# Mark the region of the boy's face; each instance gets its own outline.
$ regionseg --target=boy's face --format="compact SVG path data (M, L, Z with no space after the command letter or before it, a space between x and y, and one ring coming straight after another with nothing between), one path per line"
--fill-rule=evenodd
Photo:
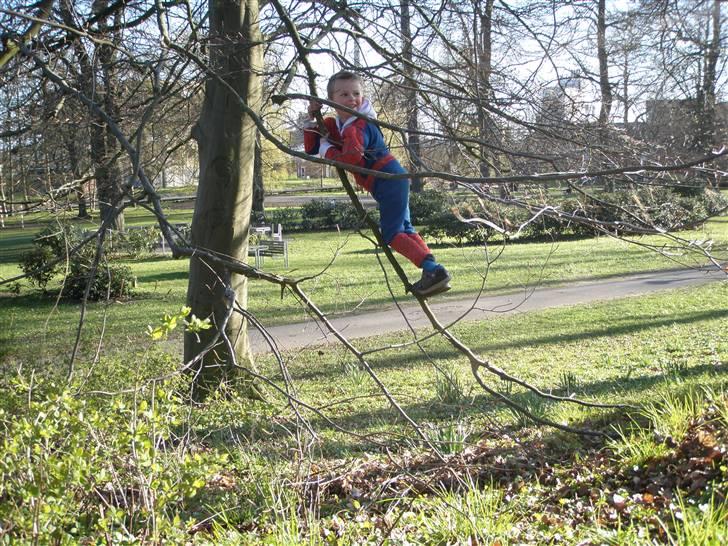
M363 92L361 82L354 79L343 79L334 81L333 91L329 99L339 104L347 107L356 111L361 106L363 99ZM335 110L340 120L344 121L351 117L350 113L335 108Z

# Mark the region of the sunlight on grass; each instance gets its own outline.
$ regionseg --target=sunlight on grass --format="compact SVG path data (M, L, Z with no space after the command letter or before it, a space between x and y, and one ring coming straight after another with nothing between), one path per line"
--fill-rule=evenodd
M502 492L495 488L479 486L475 484L466 482L463 490L453 491L443 490L431 498L418 498L413 505L411 511L402 518L400 525L413 531L411 536L415 543L426 544L446 544L469 536L472 543L485 544L494 544L499 540L506 542L514 530L512 512L504 509Z
M567 241L553 245L545 243L509 245L499 260L490 267L485 283L487 294L524 290L524 286L553 285L675 266L675 264L639 248L605 238L577 241ZM315 233L290 236L290 271L284 271L282 259L266 259L263 266L273 272L295 276L314 275L333 261L324 274L302 285L325 313L339 313L376 308L391 304L389 293L370 244L355 234ZM133 301L89 305L87 319L89 328L100 330L104 321L116 334L109 342L112 346L116 339L139 339L150 318L159 316L184 304L187 286L188 259L173 260L162 256L150 256L134 261L121 261L131 267L137 279L136 295ZM78 319L78 305L62 301L56 308L54 298L34 289L24 280L19 283L20 294L17 298L6 292L0 292L3 307L29 335L48 339L50 346L68 337L68 327ZM485 273L482 250L477 247L460 248L443 246L436 249L438 257L454 274L453 288L444 299L472 294L481 287ZM293 297L264 282L250 282L248 307L265 324L304 320L308 316ZM0 263L0 277L8 278L21 272L15 263ZM411 301L409 297L404 297L399 286L394 285L393 292L403 302ZM402 263L410 277L419 274L410 264ZM22 352L24 345L15 341L8 347ZM45 328L45 317L50 320Z
M654 432L663 437L679 438L685 435L692 421L701 411L705 401L704 397L699 388L691 388L683 392L668 391L661 394L656 402L652 402L641 411L642 415L648 419Z
M334 424L363 436L352 437L303 407L298 408L316 430L317 440L304 431L289 404L270 389L266 403L248 400L232 388L195 407L178 402L185 393L187 376L177 375L164 385L162 404L134 414L134 420L153 418L164 407L163 422L141 429L145 446L164 445L170 458L184 449L180 437L202 442L184 462L194 485L199 479L208 484L178 506L195 505L194 512L180 512L176 531L198 541L180 522L200 521L200 535L217 544L363 544L389 536L392 543L431 544L471 541L481 544L572 542L594 538L600 544L649 544L654 511L631 523L628 519L607 520L599 510L607 510L616 490L596 471L586 477L587 497L551 499L575 475L590 471L590 455L580 438L536 427L478 388L470 374L470 363L440 339L421 341L424 352L442 365L439 371L416 345L371 355L369 364L407 413L441 449L458 473L438 477L432 490L409 489L403 498L376 491L398 481L382 470L366 478L375 491L371 500L358 490L367 466L410 458L423 452L423 443L350 355L339 348L318 347L285 355L288 375L298 398L323 412ZM608 430L610 424L621 425L621 435L607 444L604 458L618 470L649 466L653 462L674 456L688 425L709 406L711 422L728 424L726 393L728 284L716 284L597 304L553 309L454 327L458 337L507 371L522 375L546 391L585 398L642 405L645 411L627 415L548 402L491 377L487 381L533 411L567 424L595 426ZM126 338L124 351L77 363L86 399L88 391L121 389L176 370L179 358L165 352L169 342L134 342ZM514 489L507 489L519 475L504 474L504 483L487 481L505 466L507 449L474 465L457 466L458 461L483 445L506 438L544 442L534 459L511 458L524 468L558 449L548 468L574 464L574 471L547 484L544 466ZM674 542L722 538L725 514L701 501L694 503L659 513ZM47 361L22 372L34 377L33 396L39 396L41 382L53 380L48 370L64 371L65 362L50 353L56 345L46 340ZM594 520L571 525L551 526L553 505L564 510L580 502L594 512ZM8 390L0 408L6 418L28 402L27 388ZM357 341L362 351L404 341L402 333ZM357 469L339 490L324 497L320 488L352 468ZM266 356L259 358L261 371L280 383L280 366ZM88 434L85 412L73 417L74 426L53 433ZM87 398L97 414L109 405L109 395ZM100 465L127 452L127 442L93 463ZM113 395L114 404L136 407L136 396ZM126 431L134 430L129 422L106 420L103 426ZM133 314L146 300L112 306ZM208 465L198 473L197 461L213 461L224 454L226 464ZM86 349L92 354L99 331L90 329ZM486 473L477 485L466 476L475 469ZM661 364L671 360L682 363L677 374ZM160 284L179 272L158 270ZM149 323L156 323L153 301L149 299ZM137 469L155 477L153 464ZM186 423L174 430L169 415ZM374 440L387 444L386 456ZM22 329L11 329L22 343ZM698 534L703 526L712 529L708 535ZM591 499L591 487L601 496ZM23 315L13 320L34 320Z
M631 428L631 432L627 432L617 429L618 438L609 442L608 446L614 454L618 463L626 468L642 467L653 461L666 457L670 453L670 449L665 443L656 441L652 430L635 424Z
M692 500L688 500L682 495L678 494L674 508L671 513L672 518L669 526L672 530L668 537L668 543L675 546L689 545L702 546L720 546L728 543L728 508L725 503L713 498L704 503L699 503Z

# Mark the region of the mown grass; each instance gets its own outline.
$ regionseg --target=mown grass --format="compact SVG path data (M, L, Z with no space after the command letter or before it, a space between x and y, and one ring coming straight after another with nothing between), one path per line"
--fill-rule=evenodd
M452 290L442 298L449 299L470 295L482 288L488 294L521 290L525 287L555 285L676 267L683 263L695 263L691 256L665 258L640 246L604 237L589 239L508 245L504 247L492 245L488 248L444 245L434 248L438 258L453 274ZM387 280L391 283L392 293L401 301L409 300L398 281L387 267L388 277L383 274L371 243L354 233L322 232L290 235L290 270L285 270L281 259L265 259L264 270L296 277L319 274L302 285L325 313L343 313L392 306ZM137 277L136 295L133 300L90 305L86 318L87 326L82 340L89 347L93 347L98 333L104 328L115 335L106 340L107 348L143 339L146 325L154 322L166 312L176 310L184 303L187 286L188 259L173 260L169 256L153 255L128 262ZM79 317L79 306L43 294L22 281L14 287L4 287L0 293L0 303L10 323L39 342L32 347L33 352L59 354L72 342L68 332ZM249 308L265 324L293 322L306 319L307 315L293 297L266 283L257 281L250 284ZM714 251L719 254L725 252L728 230L727 218L719 218L704 229L684 234L691 239L715 239ZM31 349L9 329L0 332L0 342L11 352L21 355ZM17 245L17 230L3 230L0 245L3 249ZM0 278L9 278L21 273L17 263L0 263ZM420 274L417 270L402 260L402 265L413 280ZM9 288L20 289L19 296L10 292ZM640 243L657 240L641 238Z
M460 324L451 330L458 338L493 364L550 392L618 403L630 403L645 395L645 402L666 386L714 383L725 370L720 366L728 360L728 284L719 282L702 288L564 309L552 309L505 319ZM513 414L474 384L468 360L441 338L433 338L417 344L371 355L371 365L385 384L394 386L405 411L417 420L445 426L453 419L476 419L485 414L510 418ZM292 377L301 379L300 392L318 404L355 394L372 396L360 410L352 414L348 403L332 408L332 414L343 417L341 424L354 427L359 433L376 432L382 423L395 418L395 413L370 379L356 370L354 359L341 350L323 353L313 350L299 353L287 360ZM536 411L559 421L579 422L592 417L593 411L543 401ZM356 347L365 352L414 340L400 332L393 335L358 341ZM508 388L502 381L491 378L487 383L526 405L535 403L536 398L519 388ZM443 371L458 379L462 396L441 397ZM564 392L563 372L573 375L571 392ZM399 422L400 433L406 434L406 423ZM341 447L346 440L341 438L334 443ZM345 450L357 450L355 442Z

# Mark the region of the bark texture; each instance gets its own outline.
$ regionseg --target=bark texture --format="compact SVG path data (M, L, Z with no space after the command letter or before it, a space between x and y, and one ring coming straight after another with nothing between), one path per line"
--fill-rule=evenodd
M240 109L240 99L257 112L260 106L260 70L262 61L258 26L258 0L209 0L210 31L210 65L226 84L213 77L207 80L205 98L200 118L193 131L199 150L200 176L191 234L192 244L242 260L247 256L248 234L253 194L253 182L256 130L253 120ZM215 326L222 324L227 308L224 298L226 283L235 291L237 304L247 307L247 280L244 276L226 271L193 256L190 262L187 302L196 316L203 318L210 317ZM221 343L205 354L196 367L195 395L199 399L233 377L235 370L233 356L240 365L252 365L246 322L238 313L232 315L225 329L232 346ZM185 361L197 356L216 333L213 328L200 334L200 340L194 335L187 334L185 341Z

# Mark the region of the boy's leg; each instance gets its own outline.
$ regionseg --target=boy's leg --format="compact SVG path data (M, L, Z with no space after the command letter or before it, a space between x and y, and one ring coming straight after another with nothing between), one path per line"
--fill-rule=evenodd
M427 244L417 232L408 233L408 231L407 236L414 241L425 251L429 254L433 254L432 253Z
M408 259L416 266L423 269L422 278L411 286L414 292L421 296L428 296L448 290L451 277L445 268L436 262L430 250L424 241L415 231L411 223L408 203L409 193L409 180L377 180L374 190L373 195L379 205L380 213L380 225L385 242L394 250Z
M419 268L429 252L424 250L418 242L408 236L407 231L413 231L410 220L408 206L409 182L406 178L402 180L377 180L374 190L373 195L379 205L380 215L380 226L384 240L391 248L408 259Z
M405 232L405 222L411 227L409 216L408 202L409 190L409 180L379 179L376 183L374 189L373 196L379 205L380 215L380 226L384 240L389 245L397 234Z

